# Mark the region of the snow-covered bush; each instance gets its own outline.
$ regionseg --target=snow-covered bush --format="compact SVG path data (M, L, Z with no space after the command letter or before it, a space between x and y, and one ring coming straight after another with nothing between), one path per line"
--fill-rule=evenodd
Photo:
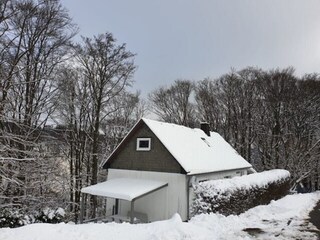
M35 216L37 222L46 223L58 223L63 221L65 215L65 211L61 208L59 208L55 210L48 208L46 208L41 211Z
M239 214L255 206L263 204L267 204L272 200L281 198L288 193L290 186L290 173L285 170L277 169L238 177L230 179L212 180L198 183L194 187L195 198L191 207L191 211L194 215L204 213L218 212L225 215L235 214Z
M25 225L29 220L28 216L24 215L19 209L13 209L1 208L0 211L0 227L17 227Z
M56 223L63 222L65 214L65 211L61 208L59 208L55 210L48 208L46 208L40 211L32 213L27 214L22 211L21 209L15 208L1 208L0 211L0 228L7 227L13 228L22 226L33 223Z

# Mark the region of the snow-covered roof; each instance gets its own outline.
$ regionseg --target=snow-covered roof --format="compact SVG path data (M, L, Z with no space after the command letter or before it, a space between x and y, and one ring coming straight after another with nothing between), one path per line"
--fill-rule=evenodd
M111 179L107 181L90 186L81 189L81 192L93 195L121 199L129 201L135 200L135 199L164 187L168 185L166 182L156 181L144 179L119 178L114 178L116 179Z
M210 137L204 133L201 129L196 128L194 129L179 125L142 118L145 123L159 139L163 144L189 175L229 170L234 169L248 168L253 167L243 158L216 132L210 132Z
M158 138L171 154L178 162L188 175L192 175L206 173L237 169L253 168L252 166L233 149L230 144L225 141L217 132L210 132L210 136L206 135L201 129L195 128L194 129L179 125L142 118L131 130L132 132L142 120ZM111 156L102 163L102 166L106 164L117 150L122 143L130 134L130 131L128 134L111 155Z

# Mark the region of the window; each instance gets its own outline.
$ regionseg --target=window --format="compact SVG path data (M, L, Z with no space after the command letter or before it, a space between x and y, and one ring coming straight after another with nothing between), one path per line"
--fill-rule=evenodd
M151 147L151 138L137 138L137 142L136 149L138 151L150 151Z
M202 140L206 143L209 148L210 146L209 142L205 139L206 138L201 137Z
M244 175L243 171L237 171L236 174L241 176Z
M199 183L205 182L209 180L210 179L202 179L204 180L199 180Z

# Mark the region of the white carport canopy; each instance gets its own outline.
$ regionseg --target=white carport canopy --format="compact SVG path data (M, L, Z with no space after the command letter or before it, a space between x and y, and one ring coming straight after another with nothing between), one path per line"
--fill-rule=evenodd
M111 179L105 182L100 183L80 189L82 193L100 196L131 201L155 191L156 191L168 185L168 183L164 182L149 180L143 179L121 178L114 178L116 179Z
M81 192L87 194L105 197L110 198L126 200L131 202L131 211L130 222L134 222L133 221L134 201L137 199L154 192L167 186L168 186L168 183L164 182L145 179L121 178L114 178L116 179L111 179L105 182L100 183L90 186L81 189ZM83 210L84 212L83 200L81 206L80 222L84 221L83 220Z

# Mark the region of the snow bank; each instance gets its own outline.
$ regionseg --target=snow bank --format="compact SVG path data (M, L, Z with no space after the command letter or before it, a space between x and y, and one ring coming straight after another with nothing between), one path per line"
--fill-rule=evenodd
M197 215L188 222L194 226L201 226L206 229L209 229L217 234L215 239L260 239L264 240L275 239L279 240L294 239L303 239L314 240L318 239L316 235L317 230L315 226L308 222L308 214L315 206L320 199L320 192L315 192L313 193L288 195L276 201L272 201L267 205L262 205L252 208L245 212L239 215L232 215L226 216L219 214L205 214ZM256 232L244 231L249 229L256 230Z
M273 199L277 199L286 195L289 188L290 173L285 170L276 169L273 170L237 177L230 179L225 179L206 181L195 185L194 188L195 198L192 205L192 210L193 214L216 212L219 212L227 215L230 214L238 214L252 207L262 204L267 204Z
M181 221L180 215L174 215L172 219L148 224L141 224L133 225L126 223L121 224L113 223L84 224L80 225L68 224L33 224L18 228L11 229L7 228L0 229L0 240L38 240L42 239L51 240L101 240L105 239L112 240L167 240L194 239L201 240L234 239L242 240L247 239L276 239L280 240L289 239L318 239L313 232L316 228L305 221L310 211L320 199L320 192L314 193L291 195L277 201L273 201L268 205L255 207L244 213L237 216L233 215L225 216L218 214L204 214L196 216L187 223ZM245 229L259 229L258 233L250 233Z

